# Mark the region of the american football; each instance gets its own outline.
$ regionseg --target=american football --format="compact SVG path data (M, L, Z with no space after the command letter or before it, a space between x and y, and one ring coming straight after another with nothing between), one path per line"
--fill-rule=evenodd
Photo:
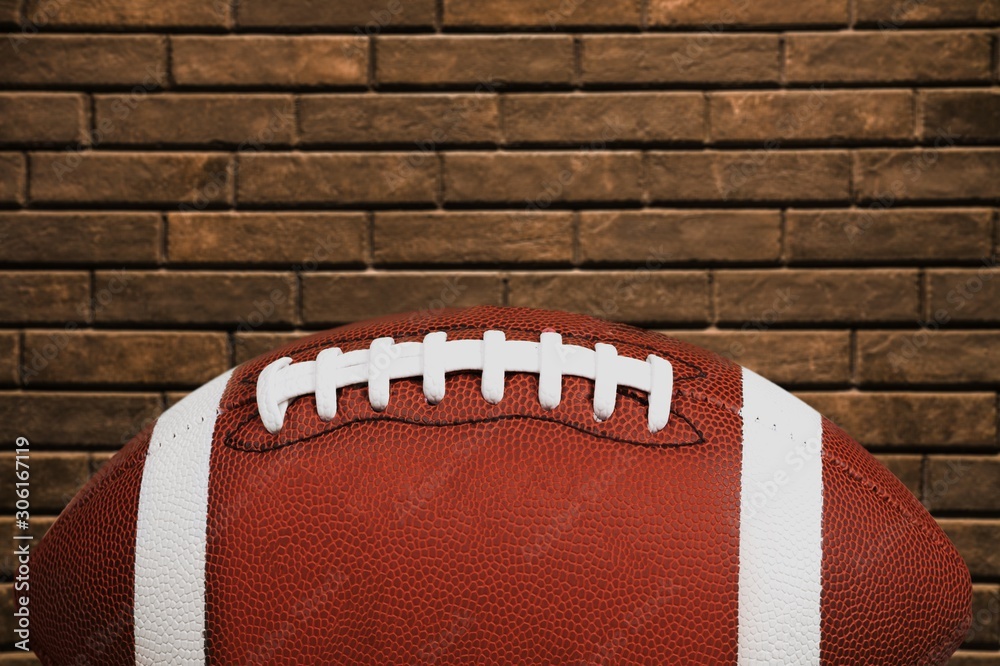
M400 316L345 326L297 341L229 371L176 403L122 449L62 512L33 555L34 648L44 664L611 664L911 666L945 664L970 624L971 582L966 565L932 518L906 487L847 434L793 395L725 358L664 335L581 315L515 308L479 307Z

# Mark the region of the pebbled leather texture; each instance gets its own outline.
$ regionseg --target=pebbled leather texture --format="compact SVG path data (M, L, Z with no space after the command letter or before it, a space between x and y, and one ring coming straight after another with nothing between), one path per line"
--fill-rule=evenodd
M300 340L237 368L221 400L211 449L205 578L206 664L421 663L450 664L738 664L742 369L721 357L668 337L583 316L512 308L474 308L359 323ZM967 628L971 586L966 568L927 512L895 478L849 437L823 420L822 664L901 666L945 663ZM338 416L328 424L318 418L313 395L291 402L281 432L271 436L256 417L254 387L259 370L281 355L311 361L323 347L362 348L379 336L419 340L427 331L446 330L450 339L480 338L486 329L501 329L512 339L534 339L549 327L579 346L613 343L621 354L644 359L650 352L671 360L676 374L670 426L653 436L647 430L645 396L620 390L614 413L604 424L593 421L593 383L566 377L561 404L549 412L538 407L537 376L509 374L500 405L485 403L476 373L448 375L444 400L428 405L418 379L393 381L387 411L374 413L362 386L338 394ZM83 492L99 498L118 529L71 505L40 547L34 581L50 602L39 606L36 639L44 664L71 664L110 606L120 609L132 579L125 566L134 547L137 488L144 440L133 441ZM132 636L117 634L95 663L134 664ZM67 607L53 601L71 592L81 601ZM70 570L82 566L89 575L78 581Z

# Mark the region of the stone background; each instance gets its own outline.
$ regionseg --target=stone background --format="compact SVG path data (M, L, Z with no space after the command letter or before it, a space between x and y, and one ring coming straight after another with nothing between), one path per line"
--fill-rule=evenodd
M33 500L39 532L111 453L169 403L217 373L305 331L393 311L490 302L567 309L648 325L712 348L793 389L876 452L929 507L961 550L976 581L976 621L956 666L1000 666L1000 450L997 391L1000 385L1000 272L995 265L1000 234L1000 89L998 85L999 0L326 0L0 0L0 423L6 448L21 434L34 443ZM0 650L10 649L11 561L0 556ZM11 531L13 493L2 491L2 534ZM0 477L12 480L12 454L2 453ZM0 665L35 663L8 652Z

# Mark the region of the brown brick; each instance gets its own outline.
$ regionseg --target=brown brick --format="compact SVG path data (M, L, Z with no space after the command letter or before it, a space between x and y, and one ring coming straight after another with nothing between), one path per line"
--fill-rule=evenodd
M13 38L0 40L0 84L10 85L123 86L141 85L150 90L165 85L167 78L167 55L166 41L163 37L151 35L54 35L13 33Z
M867 446L901 448L950 446L996 448L996 402L994 393L954 393L950 394L889 392L881 393L853 393L801 393L800 397Z
M0 392L0 418L8 432L27 437L33 446L98 446L118 448L159 415L159 397L153 394L118 393L46 392Z
M601 147L606 143L644 141L702 141L705 137L705 102L702 93L611 93L589 94L527 94L511 95L503 97L504 130L507 141L521 143L578 143Z
M603 28L615 26L639 27L641 19L641 2L637 0L581 0L577 2L554 3L548 0L508 0L504 2L482 2L478 0L447 0L444 4L444 24L448 26L479 27L542 27L550 29L574 26L595 26Z
M855 179L856 198L863 201L872 200L912 201L929 200L993 200L998 194L996 174L1000 173L1000 148L943 149L863 150L858 152Z
M994 24L1000 21L1000 2L996 0L969 0L961 2L950 0L923 0L919 2L902 2L898 0L858 0L856 7L856 20L863 24L876 24L884 30L904 28L924 24Z
M874 384L957 384L1000 383L1000 338L995 331L956 331L938 330L945 322L940 322L932 328L910 331L859 331L858 336L858 367L860 382Z
M41 666L40 660L32 653L15 652L13 653L0 653L0 666Z
M0 126L0 143L31 144L58 143L70 143L83 140L86 119L85 100L84 95L57 93L41 93L19 92L17 93L0 93L0 116L5 120Z
M958 142L978 142L995 141L1000 139L1000 90L953 90L941 91L931 90L922 92L920 96L923 110L921 137L925 140L935 140L944 133L948 135L957 135Z
M756 151L712 152L679 151L650 153L648 159L648 188L651 199L661 201L785 201L791 200L845 201L849 198L850 174L850 155L842 151L805 151L787 152L761 149Z
M96 213L68 212L26 212L0 213L0 227L7 233L0 246L0 261L9 263L46 264L130 264L155 263L159 257L160 233L160 216L155 213L102 212Z
M573 39L569 36L539 35L509 36L433 36L382 37L377 40L376 79L381 84L430 85L474 85L486 90L507 84L565 84L571 82L573 65Z
M21 0L0 0L0 23L9 24L16 24L20 22L21 18Z
M1000 542L1000 521L987 519L940 519L939 523L959 551L969 568L974 580L981 578L995 579L1000 577L1000 550L995 545Z
M784 386L846 384L850 379L850 334L846 331L764 331L751 329L742 331L726 330L704 331L675 331L668 334L714 352L752 370Z
M33 536L36 544L42 537L55 520L55 517L48 517L40 515L32 515L29 528L24 534ZM6 580L12 579L18 564L13 549L4 549L8 552L0 552L0 577ZM15 528L14 517L10 514L0 516L0 533L7 535L13 535ZM10 666L28 666L29 662L33 666L40 666L38 661L12 661ZM0 664L7 666L1 659Z
M582 273L514 273L509 278L509 305L573 311L600 317L632 322L657 323L667 325L683 323L706 323L709 318L709 292L708 277L705 272L657 271L642 268L631 271L617 271Z
M895 321L915 321L918 315L919 291L916 271L896 270L800 270L744 271L720 271L715 278L717 316L721 321L750 323L754 327L803 322L823 322L841 325L850 322Z
M95 126L103 144L199 144L236 145L243 149L272 144L290 144L295 138L295 110L292 97L284 95L267 95L163 94L136 99L131 96L96 96L95 101Z
M207 36L172 37L172 58L174 79L181 86L264 86L287 87L320 86L360 86L368 83L368 43L366 38L351 36L287 36L242 35L225 37Z
M702 35L644 35L610 36L586 36L582 38L582 74L584 83L640 84L651 83L777 83L779 78L779 46L777 36L750 35L717 35L709 39Z
M590 151L582 152L447 153L445 157L445 200L451 202L515 202L522 207L526 204L545 208L553 202L588 201L598 202L635 201L641 199L641 155L637 152Z
M976 652L960 650L953 655L947 666L1000 666L1000 652Z
M969 632L964 643L965 646L987 647L994 649L1000 646L1000 586L993 584L973 585L972 609L973 621Z
M928 459L927 472L927 487L925 503L930 511L994 511L1000 504L1000 458L993 456L932 456Z
M48 0L25 0L25 12L29 21L54 28L65 27L123 28L184 27L225 27L228 17L228 2L196 0L174 0L165 3L154 0L103 0L87 2L52 2Z
M174 271L169 273L137 272L129 274L118 294L96 309L96 321L104 322L192 324L215 323L235 325L241 330L287 324L293 321L297 294L295 282L290 274L257 272L251 273L235 273ZM113 274L98 272L95 279L99 283L113 278Z
M923 457L919 455L877 455L876 458L898 478L910 491L916 498L920 499L922 495Z
M711 132L713 141L766 142L770 141L803 142L887 141L909 139L913 133L912 93L908 91L766 91L710 93Z
M32 452L30 456L31 510L33 514L52 513L57 515L87 481L91 476L89 455L78 453L54 453ZM0 453L0 473L6 479L14 479L15 467L15 457L13 453ZM10 491L0 502L0 508L6 512L13 512L15 496Z
M475 305L500 305L502 296L502 285L500 275L493 273L448 273L335 274L307 274L303 276L303 319L312 324L329 324L355 321L388 314L412 312L417 316L449 307L461 307Z
M0 203L23 203L26 173L24 157L18 153L0 153Z
M18 368L20 353L19 337L17 331L5 331L0 334L0 385L11 385L17 382L19 373Z
M780 26L846 25L848 18L848 0L824 0L802 4L786 2L782 0L756 0L752 2L706 2L702 0L650 0L649 11L650 23L655 26L678 27L695 27L705 30L717 31L734 27Z
M30 198L35 202L57 204L94 203L129 203L141 205L164 205L186 203L201 207L210 204L222 204L232 202L232 159L228 154L208 153L43 152L31 154Z
M435 156L416 150L409 153L316 153L308 154L254 153L240 156L239 201L246 204L330 204L343 205L365 203L429 203L435 201L438 189L438 161Z
M403 143L412 145L416 142L427 149L440 145L499 141L499 118L497 97L493 95L474 94L454 95L389 95L303 95L299 101L301 143Z
M990 263L977 269L959 270L933 270L928 272L928 321L983 322L1000 322L1000 272L996 268L996 260L992 259Z
M362 264L365 259L367 220L363 213L305 213L267 212L261 213L171 214L168 223L168 254L171 262L187 264L294 264L311 271L318 265Z
M300 332L282 333L258 332L254 333L237 333L234 337L235 364L242 364L259 356L290 343L306 335Z
M374 229L374 262L381 264L509 264L524 263L547 264L570 264L573 252L573 222L571 213L485 212L455 212L446 213L402 212L376 213Z
M58 350L32 381L32 386L84 384L88 385L199 386L229 368L228 340L224 333L133 332L111 331L83 331L61 334L48 331L28 331L25 335L25 355L53 344Z
M953 31L873 31L868 32L814 33L789 34L786 44L786 74L788 82L880 82L985 81L989 79L991 50L988 33Z
M990 209L885 209L873 207L867 210L837 211L792 210L787 212L786 244L791 262L898 262L917 263L954 260L959 261L975 260L987 255L990 251L991 213Z
M781 239L781 221L778 211L682 211L658 210L654 211L595 211L582 213L579 228L579 254L581 261L588 264L613 263L652 265L699 262L773 262L779 258Z
M11 272L0 272L0 321L11 323L84 321L87 317L90 288L90 278L87 272Z
M245 27L351 28L356 28L368 34L376 34L400 27L433 26L435 18L435 0L341 0L335 3L324 0L285 0L279 4L269 0L240 0L238 7L238 24Z

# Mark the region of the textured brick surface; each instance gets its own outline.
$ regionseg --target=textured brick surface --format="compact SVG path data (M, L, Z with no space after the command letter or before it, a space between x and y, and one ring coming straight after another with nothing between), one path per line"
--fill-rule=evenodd
M849 322L914 321L918 316L919 298L917 272L904 270L824 270L742 271L720 272L716 277L717 311L720 321L735 323L758 322L765 326L802 322L844 323Z
M789 260L793 262L847 262L856 263L978 261L991 252L992 212L988 209L935 209L885 210L880 208L849 211L825 210L791 210L786 215L787 222L786 241Z
M28 435L45 463L36 479L39 533L80 483L150 419L214 373L326 326L384 314L487 303L569 309L654 327L709 348L794 390L865 443L940 518L968 561L976 581L977 624L952 666L1000 666L1000 612L988 612L1000 578L999 410L1000 406L1000 77L1000 0L557 0L207 0L0 0L0 420L7 433ZM0 665L37 663L8 653L0 640ZM10 562L0 555L0 580L10 581Z
M581 261L588 263L629 263L655 267L677 263L700 262L774 262L779 258L781 241L781 221L778 212L717 210L713 211L590 211L582 213L579 228L579 253Z
M28 93L0 93L0 117L3 121L0 125L0 144L26 144L67 143L83 140L86 117L86 100L84 95L56 93Z
M376 78L380 84L415 85L433 85L451 84L473 86L485 89L511 84L565 84L571 81L573 66L573 42L569 36L538 35L522 36L439 36L385 37L377 40Z
M358 213L277 213L207 213L173 214L169 216L167 238L169 262L183 264L243 264L247 262L286 265L309 268L319 265L360 264L365 260L367 228L366 217Z
M302 131L300 139L301 143L402 143L411 144L415 141L423 141L430 145L497 142L500 138L498 102L496 96L480 94L446 95L345 95L310 95L302 97L299 102Z
M445 213L376 213L373 232L375 262L382 264L463 264L544 263L569 264L573 255L573 220L570 213L533 213L511 212Z
M58 514L90 477L90 456L85 453L48 453L40 452L31 454L30 460L31 480L31 505L34 512ZM15 458L14 453L0 453L0 471L6 479L15 479ZM0 500L4 511L11 514L14 510L15 495L9 492L7 497Z
M172 72L178 84L196 86L274 86L279 87L358 86L367 83L368 42L360 37L334 36L253 36L212 37L186 36L172 38Z

